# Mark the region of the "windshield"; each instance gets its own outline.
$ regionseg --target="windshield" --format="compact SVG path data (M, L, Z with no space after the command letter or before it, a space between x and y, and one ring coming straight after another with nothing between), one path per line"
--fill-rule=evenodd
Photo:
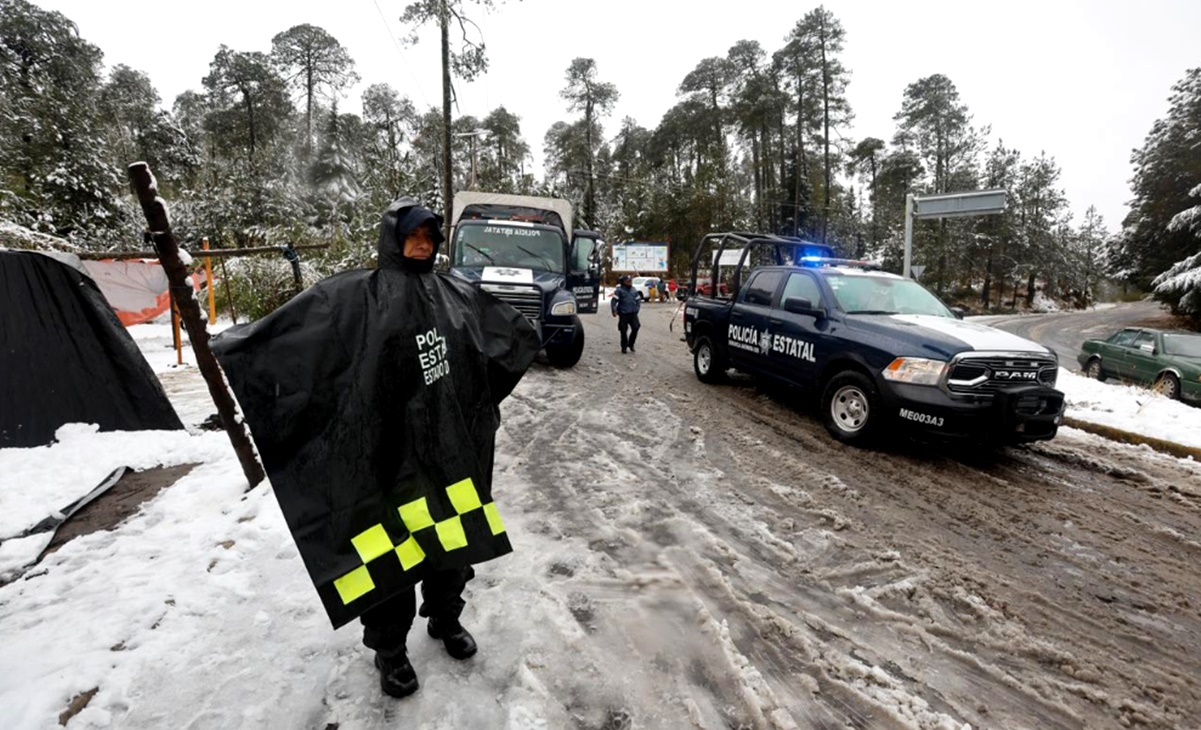
M826 274L825 277L842 309L849 314L903 314L954 317L948 308L934 295L915 281L906 279L867 275Z
M454 239L452 266L472 267L503 266L558 272L564 271L564 243L562 234L552 229L498 223L482 225L457 225Z
M1175 355L1180 356L1201 358L1201 335L1181 335L1165 334L1163 337L1164 348L1165 354Z

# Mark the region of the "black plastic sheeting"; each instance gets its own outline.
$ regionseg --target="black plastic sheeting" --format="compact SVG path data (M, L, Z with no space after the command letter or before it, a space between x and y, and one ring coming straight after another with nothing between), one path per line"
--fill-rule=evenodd
M396 269L342 273L319 283L260 321L228 330L213 340L213 348L235 392L276 495L314 584L335 629L419 579L427 569L443 569L481 562L512 551L506 531L497 531L491 488L495 432L499 425L499 406L531 364L540 346L536 333L517 310L461 280L442 274L418 274ZM414 565L415 545L423 557ZM467 543L456 547L456 534Z
M67 423L96 423L102 431L172 430L184 428L153 371L91 278L67 260L35 252L0 250L0 448L40 446L52 442L57 429Z

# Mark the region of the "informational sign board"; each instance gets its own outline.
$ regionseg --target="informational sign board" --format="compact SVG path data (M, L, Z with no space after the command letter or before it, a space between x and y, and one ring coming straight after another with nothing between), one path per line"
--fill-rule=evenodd
M612 271L619 272L654 273L668 273L668 258L669 246L665 243L652 243L632 242L623 244L615 244L612 248Z
M733 267L738 265L741 259L743 253L743 249L740 248L736 249L726 249L721 252L720 261L716 261L720 267ZM717 260L717 252L713 253L715 261Z

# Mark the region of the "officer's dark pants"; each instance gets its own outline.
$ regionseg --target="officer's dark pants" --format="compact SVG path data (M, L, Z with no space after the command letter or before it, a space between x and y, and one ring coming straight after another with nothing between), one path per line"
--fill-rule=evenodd
M634 348L640 325L638 314L634 313L627 314L623 313L619 313L618 318L618 327L620 335L622 353Z
M410 587L365 612L360 619L364 629L363 644L385 656L392 656L405 651L407 635L417 614L414 588ZM458 619L465 605L462 595L467 582L474 577L474 569L469 566L464 568L429 572L421 584L423 602L419 615L441 620Z

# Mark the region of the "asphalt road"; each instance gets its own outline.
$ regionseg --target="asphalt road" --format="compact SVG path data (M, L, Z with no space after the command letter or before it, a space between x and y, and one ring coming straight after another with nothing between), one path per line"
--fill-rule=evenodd
M975 317L971 319L1027 338L1051 348L1058 354L1061 366L1079 373L1080 367L1076 358L1085 339L1105 338L1118 329L1129 326L1152 323L1166 314L1157 302L1145 300L1136 302L1118 304L1089 310L1042 314L1010 315L995 315Z
M870 730L976 728L1085 729L1134 727L1163 730L1197 726L1201 710L1201 578L1196 569L1201 525L1201 469L1194 463L1064 428L1055 440L998 451L909 444L900 430L893 444L872 451L845 446L826 434L809 396L764 390L743 375L715 387L697 382L672 304L645 305L637 355L622 355L604 302L601 314L584 316L588 344L579 366L562 372L539 364L505 405L502 440L505 476L526 487L509 495L514 525L548 565L527 610L562 604L579 616L583 631L546 640L573 648L546 683L578 728L857 728ZM1056 343L1068 365L1083 337L1159 313L1152 305L1132 305L1076 314L1010 318L1005 326ZM598 702L595 678L603 676L621 711Z

